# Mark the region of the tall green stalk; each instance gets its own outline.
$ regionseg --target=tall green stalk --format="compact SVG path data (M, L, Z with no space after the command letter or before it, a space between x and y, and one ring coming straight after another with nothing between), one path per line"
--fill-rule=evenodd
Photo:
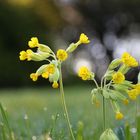
M104 106L102 106L103 112L102 110L103 114L103 129L105 132L106 128L106 108L105 99L103 95L103 101L102 105Z
M72 140L75 140L73 132L71 126L68 113L65 99L64 91L63 84L62 75L61 66L61 62L59 65L60 78L59 79L60 87L60 91L62 103L63 107L64 115L66 119L68 127Z

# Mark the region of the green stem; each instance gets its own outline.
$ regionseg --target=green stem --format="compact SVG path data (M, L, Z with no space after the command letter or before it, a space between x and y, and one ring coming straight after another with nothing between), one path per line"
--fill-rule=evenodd
M96 80L93 78L93 80L97 88L99 88L99 86Z
M67 123L68 127L72 140L75 140L73 132L71 126L68 113L65 99L64 91L63 86L62 75L61 66L61 62L59 65L60 78L59 79L60 87L60 91L62 103L64 112L64 115L66 118Z
M103 112L102 110L103 114L103 129L105 132L106 126L106 108L105 99L103 95Z
M138 115L137 117L138 111L138 98L135 102L135 126L136 130L138 131L138 127L137 122L138 124L137 119ZM137 134L139 133L137 131L136 135L136 138L135 139L137 140L138 136Z

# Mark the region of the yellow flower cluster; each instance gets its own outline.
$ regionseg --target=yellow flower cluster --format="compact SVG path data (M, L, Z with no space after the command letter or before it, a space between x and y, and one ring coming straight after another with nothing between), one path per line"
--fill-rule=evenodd
M123 115L120 111L117 111L116 114L116 119L119 120L123 119L124 116Z
M129 67L137 67L138 65L138 63L136 59L129 54L130 53L125 52L125 54L124 52L121 59L124 64Z
M91 78L91 73L89 69L87 67L83 66L79 69L78 74L78 76L82 78L82 80L90 80Z
M112 79L114 83L118 84L122 83L125 79L125 76L120 72L115 72L117 73L113 74Z
M55 56L54 52L49 47L43 44L40 44L37 37L32 37L30 41L28 41L28 45L30 48L34 48L37 47L37 51L35 52L34 52L30 49L29 49L25 51L21 51L19 57L20 60L22 61L27 59L27 61L33 60L34 61L48 61L49 63L50 64L42 65L35 73L31 73L30 76L30 77L33 81L37 81L39 76L41 76L46 79L49 79L50 82L53 82L52 87L54 88L58 88L59 84L58 85L59 75L59 70L58 66L60 65L62 61L65 61L68 57L68 53L72 52L73 51L77 48L77 46L83 43L85 44L90 42L85 34L82 33L80 36L78 43L71 43L75 45L70 45L68 49L67 50L59 49L56 54ZM47 59L50 57L52 57L52 59ZM85 80L85 77L84 78Z
M66 51L62 49L59 49L57 52L57 56L58 60L63 61L65 61L67 59L68 55Z

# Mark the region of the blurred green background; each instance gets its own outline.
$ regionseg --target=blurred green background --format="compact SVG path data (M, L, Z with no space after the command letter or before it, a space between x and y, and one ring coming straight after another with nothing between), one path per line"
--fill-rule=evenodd
M25 50L28 48L27 44L31 37L35 36L38 37L40 42L45 44L51 47L55 52L59 48L67 48L70 43L78 40L80 33L84 32L84 33L88 35L91 41L90 45L84 45L80 47L70 56L68 61L65 63L63 72L64 76L65 83L70 85L74 82L81 82L75 75L78 68L82 65L86 65L96 73L96 78L99 80L104 73L110 61L114 58L120 57L123 52L128 51L140 61L140 8L140 0L109 0L105 1L101 0L5 0L0 2L0 57L1 55L0 64L0 88L9 87L24 87L36 85L41 86L48 85L48 81L40 79L36 84L33 84L29 77L30 73L35 71L43 62L20 62L18 57L21 50ZM136 68L134 74L128 77L132 80L137 80L133 77L140 71Z

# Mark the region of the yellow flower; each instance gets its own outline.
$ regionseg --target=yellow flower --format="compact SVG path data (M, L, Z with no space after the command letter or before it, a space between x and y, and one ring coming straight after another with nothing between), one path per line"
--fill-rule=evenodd
M59 86L57 82L58 81L54 81L52 85L53 88L58 88Z
M19 57L21 61L26 60L26 58L29 62L32 58L31 58L33 54L33 51L29 49L26 51L22 51L20 52L20 56Z
M131 100L136 100L138 94L138 90L137 89L133 89L128 91L128 95Z
M82 44L86 44L90 42L87 36L83 33L80 35L79 42Z
M133 85L133 88L137 90L137 93L139 96L140 92L140 84L135 84L137 85Z
M125 79L125 76L120 72L115 72L117 73L113 74L113 78L112 79L114 83L118 84L122 83Z
M78 74L78 76L82 78L82 80L90 80L91 76L91 73L87 67L83 66L79 69Z
M123 100L123 103L126 105L130 104L129 103L129 101L130 100L127 99Z
M31 48L39 47L37 46L39 45L38 38L37 37L33 37L32 36L31 41L28 42L28 46Z
M20 54L20 56L19 57L21 61L28 59L27 58L27 53L25 51L21 51Z
M67 59L68 55L66 51L62 49L59 49L57 52L57 56L58 60L65 61Z
M123 115L119 110L117 113L116 111L116 120L120 120L123 119L124 116Z
M55 65L53 64L49 64L46 69L49 74L53 74L55 71Z
M132 67L137 67L138 65L138 63L136 59L129 54L130 53L125 52L125 54L124 52L121 59L123 63L127 66Z
M44 72L43 74L42 72L42 77L46 79L49 77L49 73L48 72Z
M30 77L33 81L37 81L38 77L39 76L35 73L31 73L30 76Z

